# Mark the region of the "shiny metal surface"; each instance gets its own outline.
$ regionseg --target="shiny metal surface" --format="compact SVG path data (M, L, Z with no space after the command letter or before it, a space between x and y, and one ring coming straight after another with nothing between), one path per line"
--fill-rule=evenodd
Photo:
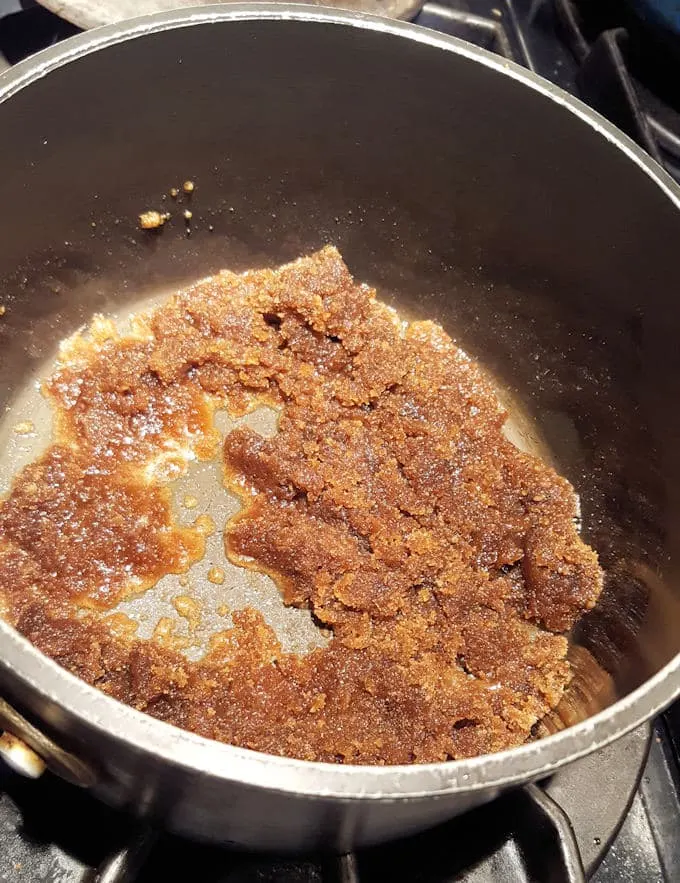
M0 243L0 289L6 310L0 330L0 392L5 408L38 374L59 340L98 310L112 310L222 266L271 265L333 240L357 276L378 286L382 296L413 314L439 319L531 417L557 462L581 493L585 529L607 568L608 584L600 606L581 623L573 639L591 654L551 727L555 734L513 751L463 762L392 768L343 767L276 758L207 741L136 713L71 677L1 622L0 688L66 748L102 764L98 795L195 837L284 850L330 847L342 850L427 827L606 745L661 710L680 690L677 574L680 503L680 422L676 407L680 375L674 295L680 286L680 199L676 187L644 154L597 115L545 82L472 46L407 25L315 8L252 5L208 8L154 17L77 37L0 77L0 160L6 170L5 203L12 213ZM187 176L197 181L192 236L177 226L150 240L136 228L136 217Z
M0 697L0 729L4 730L0 739L0 754L13 768L29 778L38 778L44 771L46 767L70 783L84 787L90 787L96 780L96 774L93 767L64 750L16 711L10 704Z
M46 765L40 756L22 741L6 731L0 735L0 757L12 770L29 779L38 779L46 769Z

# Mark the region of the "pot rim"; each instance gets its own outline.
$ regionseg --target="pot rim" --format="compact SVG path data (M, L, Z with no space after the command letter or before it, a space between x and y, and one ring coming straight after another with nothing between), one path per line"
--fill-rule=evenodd
M641 686L606 709L569 728L538 741L498 753L459 761L379 767L320 763L270 755L210 740L153 718L118 701L75 677L34 647L12 627L0 619L1 667L8 678L15 678L44 700L54 704L86 725L136 749L194 774L307 797L388 800L423 798L468 791L496 789L543 776L611 742L661 712L680 692L680 653ZM263 21L313 22L363 29L409 40L462 56L523 84L571 113L625 154L680 211L680 188L643 150L599 114L548 81L514 63L455 38L408 23L334 9L283 3L249 3L206 6L140 17L80 34L41 52L0 76L0 105L31 84L67 63L121 42L172 29L222 22Z

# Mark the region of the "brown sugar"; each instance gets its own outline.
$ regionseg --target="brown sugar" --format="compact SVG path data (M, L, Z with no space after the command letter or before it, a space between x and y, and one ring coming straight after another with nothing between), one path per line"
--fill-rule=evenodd
M138 220L140 228L145 229L156 229L164 225L167 219L167 214L153 210L149 210L140 214Z
M197 517L194 523L195 530L204 537L210 536L216 532L216 526L210 515L202 514Z
M218 566L214 566L209 569L207 575L207 580L216 585L220 585L224 583L226 577L225 572L223 568Z
M175 609L179 615L187 621L191 633L195 632L201 623L201 605L196 599L188 595L179 595L174 598L172 602Z
M30 641L76 675L151 715L209 737L266 752L320 761L383 764L439 761L499 750L524 743L537 721L556 706L570 678L565 631L598 600L602 578L596 555L576 533L577 498L569 483L542 462L516 449L502 434L505 415L485 374L432 322L403 323L365 286L355 283L336 250L330 247L276 271L223 272L180 293L137 322L135 337L93 332L71 340L45 390L55 409L56 444L19 474L0 511L0 610ZM112 628L101 613L169 573L182 573L203 555L205 538L216 527L224 532L225 550L233 563L270 574L280 587L283 603L309 609L331 636L329 645L301 654L286 653L259 612L248 608L232 612L233 625L216 635L202 660L188 661L169 623L163 622L151 640L138 639L131 628ZM267 439L242 426L229 432L222 447L225 481L244 505L226 525L210 525L202 515L191 528L174 523L168 488L149 465L170 450L178 463L215 456L216 437L211 415L218 406L239 417L261 403L279 408L278 433Z

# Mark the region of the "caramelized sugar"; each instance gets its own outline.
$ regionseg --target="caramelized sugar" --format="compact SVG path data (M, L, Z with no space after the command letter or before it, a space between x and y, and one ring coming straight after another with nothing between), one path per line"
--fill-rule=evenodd
M596 555L576 533L577 499L569 483L540 461L516 449L501 433L505 416L483 372L433 322L402 323L367 287L355 284L335 248L327 249L278 270L216 275L134 322L135 333L121 337L109 323L96 319L88 338L78 336L65 345L57 369L44 388L55 409L56 442L43 457L21 471L0 511L0 593L3 615L43 651L78 676L138 709L209 737L271 753L325 761L379 764L438 761L499 750L525 742L536 721L557 705L570 676L564 632L596 601L602 582ZM214 406L239 416L262 402L281 408L277 434L267 439L242 426L227 435L223 450L225 483L244 501L242 511L223 528L226 551L233 562L268 573L277 581L285 604L307 607L332 636L328 645L300 656L285 652L255 609L236 611L232 627L214 637L206 657L192 663L166 634L144 641L100 614L129 593L142 591L167 573L184 571L203 554L206 525L182 528L173 519L166 485L189 458L215 455Z

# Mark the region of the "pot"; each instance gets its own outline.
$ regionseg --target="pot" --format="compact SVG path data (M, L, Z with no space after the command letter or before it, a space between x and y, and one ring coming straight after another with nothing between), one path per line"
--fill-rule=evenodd
M536 780L618 738L660 712L680 691L680 541L680 315L675 301L680 287L680 194L669 178L628 139L586 107L527 71L463 42L406 24L312 7L256 4L208 7L144 18L78 36L18 65L0 78L0 167L3 171L4 230L0 243L0 292L5 311L0 324L0 398L12 408L63 338L96 312L124 308L144 294L172 289L217 269L275 265L333 241L355 274L404 311L438 320L493 374L526 439L549 453L581 495L584 535L598 550L608 577L602 599L571 636L580 665L571 693L546 727L553 735L504 753L449 763L380 768L323 764L275 757L209 741L145 716L75 679L1 621L0 691L22 716L4 713L4 725L26 740L61 772L91 787L100 798L192 837L250 847L286 850L347 849L415 832L492 799L505 789ZM191 236L182 224L167 225L159 237L137 229L138 213L162 206L162 194L189 177L196 182ZM5 420L3 443L17 445Z

